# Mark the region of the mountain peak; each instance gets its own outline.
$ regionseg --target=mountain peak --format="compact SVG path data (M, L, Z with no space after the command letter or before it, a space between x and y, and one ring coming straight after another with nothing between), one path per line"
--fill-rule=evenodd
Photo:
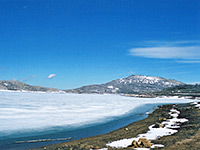
M170 79L166 79L161 77L157 77L140 75L132 75L127 77L111 81L111 82L106 83L98 85L93 85L85 86L72 90L67 91L69 92L82 93L115 93L113 94L121 93L125 94L130 93L143 93L159 91L163 90L163 89L175 86L185 84L178 81Z

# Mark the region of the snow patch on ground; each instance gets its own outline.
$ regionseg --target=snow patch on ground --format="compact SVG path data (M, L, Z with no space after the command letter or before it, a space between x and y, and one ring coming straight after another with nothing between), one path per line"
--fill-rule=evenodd
M2 83L6 86L8 86L8 84L6 83Z
M149 130L148 132L143 134L139 134L137 137L128 139L123 139L109 143L108 142L107 146L118 148L123 148L127 147L132 144L133 140L138 141L140 137L141 138L147 138L149 140L155 140L163 136L166 136L171 135L179 131L174 129L176 128L180 128L180 123L182 123L188 121L187 119L183 118L178 118L180 112L174 108L172 108L169 113L169 115L173 118L171 119L167 119L167 120L162 122L161 124L166 125L162 128L153 128L154 124L150 126L149 125ZM154 144L150 147L152 148L159 147L164 147L164 145L158 144ZM149 148L135 148L138 150L149 150Z
M193 107L196 107L200 109L200 101L196 101L191 103L192 105L196 105Z
M111 89L115 88L112 86L107 86L107 88Z
M200 109L200 104L198 104L194 107L199 107Z

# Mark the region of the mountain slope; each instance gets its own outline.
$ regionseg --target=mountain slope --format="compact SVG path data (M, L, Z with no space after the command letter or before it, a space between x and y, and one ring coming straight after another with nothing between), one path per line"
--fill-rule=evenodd
M28 91L35 91L50 92L54 92L59 91L58 89L50 88L43 87L37 86L27 85L29 84L24 83L14 80L0 80L0 90L13 90L17 91L15 90L23 91L21 90Z
M94 85L90 85L81 87L76 89L70 90L66 90L66 92L79 93L121 93L125 94L134 93L142 93L159 91L163 90L163 89L179 85L183 85L184 83L179 82L175 80L167 79L159 77L155 77L138 75L133 75L125 78L114 80L110 82L104 84Z

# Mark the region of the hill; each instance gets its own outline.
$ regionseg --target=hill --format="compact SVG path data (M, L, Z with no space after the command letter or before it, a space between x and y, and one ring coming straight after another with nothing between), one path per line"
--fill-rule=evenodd
M65 90L66 92L77 93L96 93L101 94L105 93L122 94L128 94L143 93L160 91L166 88L173 87L179 85L184 85L184 83L175 80L169 79L164 79L166 78L147 76L137 75L133 75L128 77L115 80L103 84L93 85L84 86L82 87L70 90Z
M14 80L0 80L0 90L7 90L22 91L34 91L49 92L56 92L60 91L58 89L43 87L38 86L34 86L21 82Z

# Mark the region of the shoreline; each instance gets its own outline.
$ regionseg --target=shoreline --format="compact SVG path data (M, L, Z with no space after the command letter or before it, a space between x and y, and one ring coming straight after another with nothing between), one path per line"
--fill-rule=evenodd
M84 150L95 149L108 148L108 150L116 150L129 149L127 148L115 148L107 147L106 144L115 141L122 139L132 138L137 136L138 134L145 133L148 131L148 127L153 124L157 122L159 122L159 118L170 118L169 113L169 111L173 105L174 104L168 104L170 105L166 105L158 106L158 108L148 115L148 117L142 120L134 122L130 124L119 129L118 129L106 134L94 136L77 140L51 145L39 148L34 148L34 150L45 150L43 149L52 150ZM190 147L192 146L187 143L189 137L190 139L189 141L195 141L196 138L198 138L197 134L198 130L200 127L200 112L199 108L196 108L189 103L185 104L175 104L176 109L177 109L181 112L179 117L186 118L190 121L181 124L180 128L178 130L179 132L169 136L164 136L157 140L154 140L153 143L158 144L162 144L166 146L163 148L154 148L155 150L160 149L173 149L173 148L177 149L177 147L182 147L179 149L184 149L184 146L185 146L187 150L187 146L190 145ZM194 150L199 148L200 147L200 143L195 144L197 145L192 145ZM188 144L183 146L178 143L184 143L186 140L186 143ZM194 139L191 139L192 135ZM194 126L194 128L190 127Z
M123 115L124 116L117 116L116 118L109 121L97 123L92 125L85 125L85 126L75 130L72 127L72 130L63 130L62 132L45 134L45 135L21 138L13 139L10 140L14 141L9 144L6 144L11 147L16 147L14 148L19 150L23 149L27 149L39 147L48 145L57 144L62 142L66 142L66 139L65 141L61 140L54 140L57 139L64 139L67 137L71 137L68 141L72 139L73 141L76 140L83 138L91 137L92 136L105 134L120 128L129 124L136 121L141 120L147 117L149 113L150 113L154 110L160 105L163 105L158 103L159 104L148 104L142 105L139 107L128 113ZM4 148L6 149L8 147L4 147L3 150Z
M58 141L54 139L63 139L70 137L74 140L85 138L97 135L102 135L120 128L138 120L140 120L140 116L144 116L147 117L149 110L156 107L148 106L150 105L158 105L180 103L190 102L192 100L186 99L171 99L166 98L144 99L134 98L115 95L74 95L61 95L60 93L56 99L60 99L60 103L55 103L55 97L50 98L47 105L46 101L40 100L40 94L18 94L18 93L11 95L14 97L18 97L18 99L13 98L6 101L5 106L9 107L8 102L19 104L11 106L13 108L27 109L27 115L23 116L28 119L20 119L21 114L13 116L19 118L14 120L8 115L8 126L4 126L8 129L18 128L25 127L19 132L15 132L3 133L0 138L4 140L0 145L0 149L9 150L18 150L27 149L45 146L53 144L57 144L66 141ZM66 123L66 122L71 123L70 119L73 117L74 121L79 122L83 122L85 117L88 118L86 124L77 124L77 126L61 126ZM45 125L50 128L45 128L42 130L37 129L37 125L41 127ZM5 93L1 98L7 98L11 94ZM48 99L49 95L48 94L41 97L41 99ZM45 109L48 105L53 107L53 109ZM32 111L37 111L38 114L35 113L32 119ZM138 107L146 105L148 107L139 109ZM51 119L49 114L53 114L55 116ZM24 107L24 103L30 104L26 107ZM35 110L35 103L39 104ZM80 113L83 109L87 113ZM91 102L91 105L87 105L90 104L84 102ZM11 112L16 113L15 109L13 112L11 108ZM31 128L35 130L25 130ZM13 124L9 124L9 122L13 122ZM60 126L52 126L59 124ZM27 102L26 99L30 99ZM145 115L139 115L141 114L147 114ZM85 127L89 127L86 130ZM75 99L72 101L73 97ZM111 120L113 122L108 122ZM14 144L17 142L19 144ZM72 112L71 114L68 112ZM20 122L20 124L16 123ZM137 108L140 110L135 109Z

